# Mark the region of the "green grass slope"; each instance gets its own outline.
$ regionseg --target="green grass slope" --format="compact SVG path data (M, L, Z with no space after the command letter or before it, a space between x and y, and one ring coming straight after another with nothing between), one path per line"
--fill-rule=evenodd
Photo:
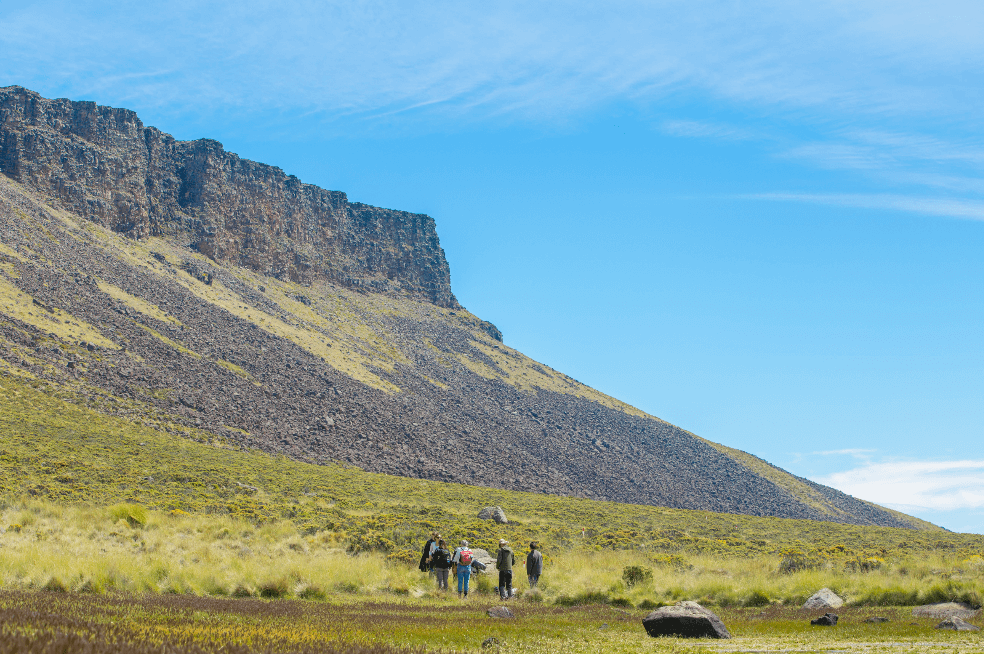
M259 523L280 519L290 520L302 531L329 530L340 534L354 550L381 551L409 562L426 533L437 527L452 540L464 537L490 544L502 536L520 543L536 539L557 548L642 549L661 555L710 553L733 557L783 553L792 548L842 559L896 552L952 552L970 556L984 551L984 537L933 530L920 531L659 508L510 491L369 473L351 467L315 465L229 446L227 439L199 430L186 439L143 424L101 414L66 389L8 375L0 378L0 491L9 498L27 495L61 502L106 505L129 501L155 509L235 516ZM478 510L487 505L502 505L511 519L509 526L477 519Z

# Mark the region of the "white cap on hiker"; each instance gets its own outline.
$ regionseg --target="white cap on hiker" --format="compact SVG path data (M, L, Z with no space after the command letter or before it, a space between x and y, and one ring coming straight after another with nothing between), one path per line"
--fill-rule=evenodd
M466 540L462 540L461 542L461 546L464 547L468 547L468 541Z
M505 545L509 542L504 539L500 539L499 541L499 545Z

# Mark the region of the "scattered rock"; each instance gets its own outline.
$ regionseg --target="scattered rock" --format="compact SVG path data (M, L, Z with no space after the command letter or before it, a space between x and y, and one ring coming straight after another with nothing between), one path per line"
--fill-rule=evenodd
M713 613L695 602L689 601L683 601L676 605L658 608L649 614L643 621L643 625L649 635L653 637L666 636L676 636L700 638L731 638L731 635L721 620Z
M919 606L914 608L911 614L915 617L926 617L941 618L958 617L964 619L973 617L980 612L968 604L956 602L948 602Z
M956 631L979 631L980 628L965 621L959 617L949 617L938 624L935 628Z
M807 599L802 608L812 610L835 609L844 606L844 601L838 595L828 588L822 588Z
M502 508L498 506L486 507L481 510L478 515L479 519L487 520L490 519L499 524L508 524L508 520Z
M825 615L815 619L811 621L811 625L820 626L835 626L838 621L838 615L831 613L826 613Z
M888 618L880 616L873 616L865 620L866 623L885 623L890 621Z
M495 606L487 610L487 615L492 618L510 619L515 617L511 610L504 606Z
M482 648L485 649L491 648L500 645L500 641L494 637L487 637L482 643Z

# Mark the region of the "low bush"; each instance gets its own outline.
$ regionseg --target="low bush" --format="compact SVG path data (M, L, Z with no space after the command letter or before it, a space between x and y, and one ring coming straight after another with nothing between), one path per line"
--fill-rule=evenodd
M653 578L653 570L637 565L633 565L624 567L622 573L622 579L627 587L631 588L637 584L643 583L648 581L651 582Z
M110 517L115 521L124 520L130 527L139 528L146 526L148 519L148 514L145 508L137 504L118 504L110 507L109 511Z

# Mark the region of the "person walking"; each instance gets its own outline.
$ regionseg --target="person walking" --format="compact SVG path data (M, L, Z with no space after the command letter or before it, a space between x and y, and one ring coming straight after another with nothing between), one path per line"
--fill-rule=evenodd
M437 586L439 590L447 590L449 571L452 566L452 556L447 548L444 540L440 539L437 543L436 549L432 552L431 561L437 582Z
M531 589L536 587L543 568L543 558L542 553L538 551L536 542L530 542L530 551L527 555L526 560L526 568L529 584Z
M429 560L433 544L437 541L437 532L431 532L430 537L422 549L422 555L418 567L421 572L428 572L431 566Z
M471 571L471 567L474 557L467 540L462 540L460 545L455 551L452 560L456 567L457 585L459 597L467 598L469 590L469 583Z
M496 568L499 572L499 594L501 599L504 600L511 598L513 594L512 583L512 571L515 564L515 556L512 550L508 546L508 541L501 539L499 541L499 549L496 561Z

